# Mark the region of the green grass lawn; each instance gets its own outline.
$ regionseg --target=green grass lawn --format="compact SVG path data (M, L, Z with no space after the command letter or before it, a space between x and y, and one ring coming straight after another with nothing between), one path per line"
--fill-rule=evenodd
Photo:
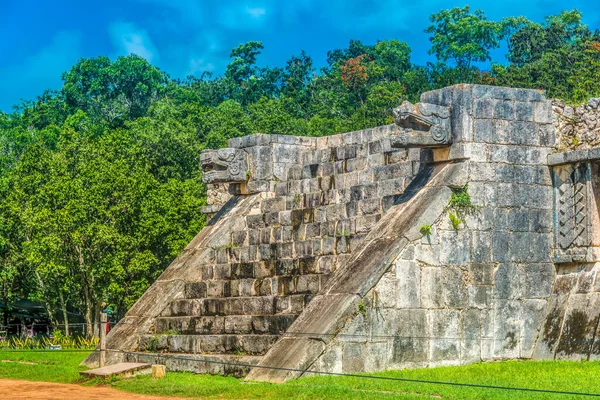
M168 373L168 377L159 381L145 375L128 380L114 380L107 384L117 389L130 392L159 395L180 396L208 399L420 399L580 399L585 397L580 396L510 391L494 389L470 388L452 386L352 377L329 376L307 377L281 385L261 383L247 383L235 378L184 373ZM559 361L527 362L511 361L509 362L483 363L459 367L444 367L428 369L393 371L371 375L386 377L476 384L591 393L600 393L600 362L573 362ZM70 383L81 383L79 363L86 357L87 353L49 352L26 352L0 351L0 359L36 363L26 364L0 362L0 378L7 378ZM86 384L97 384L98 380L93 382Z

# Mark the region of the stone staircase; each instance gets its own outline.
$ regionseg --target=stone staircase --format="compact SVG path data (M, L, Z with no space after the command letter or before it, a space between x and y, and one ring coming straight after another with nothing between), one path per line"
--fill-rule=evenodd
M268 184L268 190L244 195L243 184L227 184L234 203L253 196L256 200L250 209L238 215L225 212L215 216L216 220L226 221L233 227L210 241L212 247L201 251L206 256L201 261L193 256L176 260L159 280L184 277L181 273L175 274L173 268L186 271L183 290L168 302L145 333L139 337L136 353L127 355L125 359L132 362L166 363L169 370L182 370L244 376L288 329L326 282L331 274L346 263L353 252L413 179L423 162L431 161L431 154L417 150L391 148L389 125L378 132L373 130L330 137L332 145L317 149L306 145L308 138L303 138L302 146L275 143L263 147L281 155L272 154L272 159L281 161L288 154L288 162ZM257 138L274 141L290 139L279 135ZM253 165L252 176L258 178L261 172ZM287 153L298 148L302 149L291 156ZM260 145L246 149L250 154ZM208 363L195 362L196 359L213 361ZM228 364L248 364L241 367Z

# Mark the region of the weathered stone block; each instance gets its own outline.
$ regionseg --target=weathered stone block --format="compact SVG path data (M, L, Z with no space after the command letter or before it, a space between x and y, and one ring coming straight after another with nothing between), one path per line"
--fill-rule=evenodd
M430 310L429 313L432 339L430 341L430 361L439 364L458 364L460 359L461 327L462 322L460 312L456 310Z
M481 309L490 307L492 303L492 295L493 291L492 286L481 286L470 285L468 288L468 303L469 307Z
M519 277L519 269L517 264L511 263L501 263L497 268L494 274L494 294L493 292L494 299L516 299L520 297L521 293L521 283Z
M511 300L497 299L494 305L494 357L499 358L517 358L520 354L520 322L522 318L522 309L521 302L516 300Z
M397 260L395 266L395 273L397 281L396 300L396 307L401 308L418 308L420 304L421 272L419 265L416 262L408 260Z

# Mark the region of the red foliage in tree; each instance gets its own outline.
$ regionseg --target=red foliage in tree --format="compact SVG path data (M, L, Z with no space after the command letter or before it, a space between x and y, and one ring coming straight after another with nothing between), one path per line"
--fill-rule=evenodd
M592 41L589 46L591 50L595 51L600 52L600 42L594 41Z
M367 67L366 65L362 64L362 59L366 57L365 53L354 58L348 59L345 64L341 66L341 78L344 84L348 87L352 89L356 89L365 84L368 78Z

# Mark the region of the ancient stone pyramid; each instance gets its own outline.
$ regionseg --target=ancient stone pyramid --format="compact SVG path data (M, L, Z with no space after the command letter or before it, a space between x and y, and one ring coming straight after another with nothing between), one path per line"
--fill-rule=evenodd
M201 162L209 189L211 220L108 335L110 362L125 360L167 364L168 369L241 376L277 382L303 375L304 371L354 372L441 365L510 358L595 358L600 351L596 328L598 324L600 280L595 280L597 255L596 163L594 151L551 155L555 140L551 104L540 91L472 85L459 85L423 94L420 104L403 103L394 113L394 125L320 138L257 134L229 140L229 148L202 153Z

